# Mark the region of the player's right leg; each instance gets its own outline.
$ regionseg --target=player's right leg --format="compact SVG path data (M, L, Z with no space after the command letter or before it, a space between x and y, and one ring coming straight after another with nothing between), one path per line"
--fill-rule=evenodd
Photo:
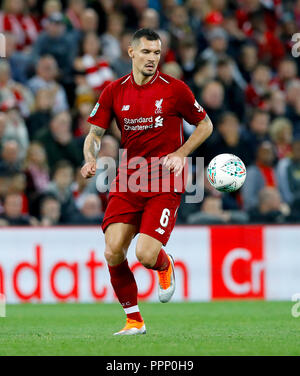
M142 334L146 333L146 330L144 322L140 314L137 299L137 285L133 274L128 265L126 255L130 244L137 231L136 226L132 224L120 223L112 223L106 228L105 235L105 257L107 262L112 284L116 295L124 310L127 317L127 321L125 327L114 335L127 335Z

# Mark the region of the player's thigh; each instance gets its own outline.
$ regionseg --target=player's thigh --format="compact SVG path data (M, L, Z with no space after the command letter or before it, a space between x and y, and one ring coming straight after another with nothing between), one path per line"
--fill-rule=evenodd
M155 196L148 201L145 207L142 217L140 228L140 233L145 234L159 241L164 245L166 245L168 241L175 224L177 216L177 212L180 204L181 199L181 195L176 193L163 193Z
M141 233L138 238L136 246L136 255L138 260L146 267L152 267L156 262L157 258L162 246L162 242L154 238L153 237L143 233Z
M127 251L131 242L135 235L137 231L136 225L125 223L111 223L107 228L105 232L105 257L109 264L112 265L117 264L123 261L126 257Z

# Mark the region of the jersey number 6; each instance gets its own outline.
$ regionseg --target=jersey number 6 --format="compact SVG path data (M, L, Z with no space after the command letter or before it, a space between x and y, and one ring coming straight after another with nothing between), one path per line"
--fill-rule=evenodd
M160 219L160 223L162 227L167 227L169 221L170 211L169 209L165 208L164 210L163 208L162 214Z

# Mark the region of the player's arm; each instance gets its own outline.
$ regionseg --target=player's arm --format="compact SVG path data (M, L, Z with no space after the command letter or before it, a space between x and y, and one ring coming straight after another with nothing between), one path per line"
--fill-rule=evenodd
M185 157L186 157L199 147L211 134L213 130L213 125L208 115L206 114L205 118L198 123L196 128L185 143L176 151L180 153Z
M176 151L166 156L165 161L164 159L164 164L169 170L174 172L178 176L182 172L185 162L185 158L200 146L211 134L213 130L213 125L207 113L203 120L199 121L196 128L185 143Z
M96 162L100 149L101 144L101 140L105 132L105 130L109 128L113 115L113 109L112 100L113 96L112 91L112 83L103 90L98 101L97 102L88 119L87 120L91 125L90 130L88 134L85 139L83 150L85 161L85 163L81 170L81 173L84 178L89 178L95 175L96 171Z
M85 139L83 151L85 160L85 163L81 170L81 173L84 178L89 178L95 175L96 171L96 162L98 154L100 150L101 144L101 140L105 132L105 129L91 124L90 130L88 134Z

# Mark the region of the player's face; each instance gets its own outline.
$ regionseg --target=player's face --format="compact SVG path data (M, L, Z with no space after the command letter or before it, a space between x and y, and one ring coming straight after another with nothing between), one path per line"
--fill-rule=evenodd
M145 76L150 76L154 75L158 65L160 59L161 49L161 41L159 40L150 41L143 37L142 37L136 45L129 47L128 51L129 55L132 59L133 63L133 68L140 72Z

